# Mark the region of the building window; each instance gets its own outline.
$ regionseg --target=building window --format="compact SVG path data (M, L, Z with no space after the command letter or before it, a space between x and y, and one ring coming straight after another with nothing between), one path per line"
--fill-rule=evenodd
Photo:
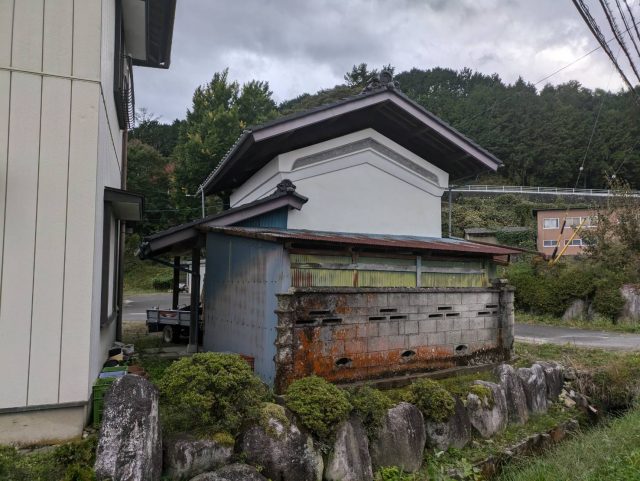
M559 218L548 218L543 220L543 228L546 229L558 229L559 227Z
M583 220L579 217L567 217L566 220L566 226L571 228L575 228L579 226Z
M572 246L581 247L585 244L582 241L582 239L577 238L570 241L569 240L565 240L565 245Z
M557 241L555 240L544 240L543 242L543 246L546 247L556 247L557 245Z

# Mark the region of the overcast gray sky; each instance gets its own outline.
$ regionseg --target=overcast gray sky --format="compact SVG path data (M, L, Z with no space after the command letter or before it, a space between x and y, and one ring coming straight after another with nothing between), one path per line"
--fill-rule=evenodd
M355 64L365 62L374 68L390 63L400 72L415 67L422 69L438 66L457 69L468 67L488 74L497 73L509 84L521 76L530 82L535 82L598 46L569 0L178 0L174 31L171 68L167 70L136 68L136 107L145 108L165 122L184 117L195 88L209 81L214 73L229 66L230 78L242 82L254 79L268 81L278 103L306 92L310 93L342 83L342 76ZM618 90L622 83L605 54L600 50L548 80L555 84L574 79L591 88L597 87ZM598 20L599 8L594 0L588 0L591 10ZM633 0L635 10L640 16L640 6Z

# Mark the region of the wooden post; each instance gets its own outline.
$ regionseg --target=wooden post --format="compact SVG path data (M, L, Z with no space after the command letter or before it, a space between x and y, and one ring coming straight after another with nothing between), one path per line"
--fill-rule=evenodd
M200 287L200 247L192 248L192 261L191 290L190 294L191 302L190 321L189 342L190 348L193 348L198 353L199 321Z
M180 256L175 256L174 259L173 277L172 294L173 294L172 301L172 309L175 310L178 308L179 300L179 292L180 270Z

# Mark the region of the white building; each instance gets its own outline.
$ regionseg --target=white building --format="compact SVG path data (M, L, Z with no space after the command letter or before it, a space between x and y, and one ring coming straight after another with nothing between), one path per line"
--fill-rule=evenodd
M2 343L0 355L0 442L35 442L79 436L88 416L91 389L116 335L120 320L121 282L120 256L125 221L140 220L143 199L124 191L126 170L126 134L133 112L132 65L168 68L176 0L0 0L0 328Z

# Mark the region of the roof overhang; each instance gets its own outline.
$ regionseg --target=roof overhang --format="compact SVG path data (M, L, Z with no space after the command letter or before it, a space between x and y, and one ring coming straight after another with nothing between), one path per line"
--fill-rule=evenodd
M169 68L175 14L176 0L122 0L122 5L125 39L127 53L132 57L133 65L157 68Z
M300 210L308 199L294 191L289 191L272 195L268 197L224 211L218 214L208 216L185 224L179 225L144 238L139 251L139 258L146 259L161 255L182 255L200 243L202 234L201 229L219 226L228 226L283 208Z
M246 237L275 242L313 246L340 246L392 251L441 253L451 255L482 257L506 256L523 253L522 249L483 243L473 242L456 238L437 238L397 235L365 234L267 228L233 227L214 227L200 226L199 229L206 232L215 232L233 236Z
M450 174L452 180L466 178L485 171L494 171L503 164L499 159L394 88L382 88L315 109L271 122L245 131L218 166L203 183L201 188L208 194L232 189L240 185L278 154L297 149L368 128L375 130Z
M104 194L104 203L111 203L112 212L117 219L127 221L141 221L143 216L144 208L144 198L142 195L110 187L105 187Z

